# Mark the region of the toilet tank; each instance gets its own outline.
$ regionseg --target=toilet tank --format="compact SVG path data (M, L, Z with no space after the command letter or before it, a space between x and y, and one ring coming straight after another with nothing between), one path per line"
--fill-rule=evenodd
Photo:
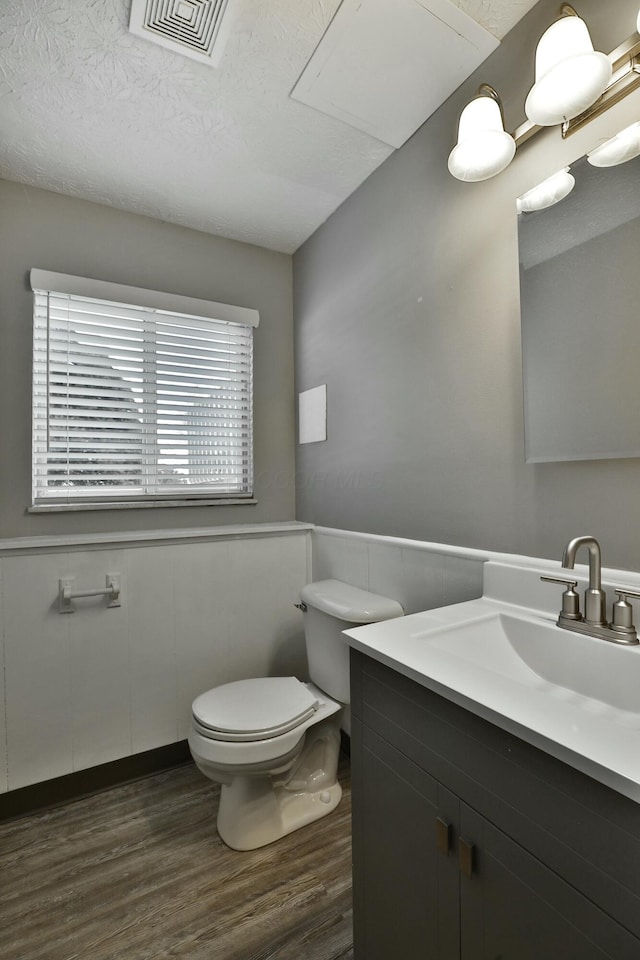
M301 590L300 599L305 606L304 617L305 641L307 653L310 679L321 689L336 700L346 704L350 702L349 679L349 646L341 634L343 630L359 625L395 618L404 615L403 607L396 601L352 586L337 580L322 580L307 585Z

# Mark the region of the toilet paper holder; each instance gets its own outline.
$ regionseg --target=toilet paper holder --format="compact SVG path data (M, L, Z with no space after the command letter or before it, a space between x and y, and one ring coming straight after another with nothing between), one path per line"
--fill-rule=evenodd
M107 596L107 607L121 607L120 593L121 585L120 574L116 573L106 574L106 588L79 590L74 590L75 577L71 576L59 579L58 605L60 613L75 613L75 608L72 603L73 599L100 596Z

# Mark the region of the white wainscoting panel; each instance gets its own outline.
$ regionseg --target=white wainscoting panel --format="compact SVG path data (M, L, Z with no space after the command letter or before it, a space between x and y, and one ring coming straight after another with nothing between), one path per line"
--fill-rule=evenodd
M131 687L131 737L133 754L140 753L178 740L177 707L177 660L176 639L178 635L175 606L174 583L174 549L153 546L127 551L126 587Z
M402 605L405 615L445 604L444 578L445 562L441 555L395 546L373 543L368 545L369 565L369 582L368 589L373 592L396 600Z
M231 542L224 541L216 544L181 545L174 548L175 568L175 597L177 677L178 739L186 737L190 725L192 701L195 697L209 688L226 682L230 679L228 670L229 638L242 585L233 583L229 567L228 552Z
M5 710L0 710L0 744L6 744L6 762L0 746L0 793L178 741L188 735L193 697L214 685L246 677L279 674L306 676L302 615L293 606L303 585L310 579L307 526L271 525L264 531L237 532L177 542L121 544L109 550L109 544L61 548L11 545L0 558L0 635L3 639L4 683ZM58 579L73 575L76 590L103 587L107 573L121 574L121 607L109 608L103 596L73 600L75 613L58 613Z
M213 686L243 678L283 674L306 676L302 617L293 605L307 579L307 558L306 537L239 539L217 544L215 552L200 550L201 545L177 547L183 553L176 562L176 606L178 649L178 689L179 738L186 736L189 728L192 702L195 696Z
M76 614L62 615L58 613L57 598L58 579L68 574L67 557L63 554L21 556L3 560L3 623L5 642L5 689L7 732L8 789L13 789L70 772L73 768L73 729L70 619Z
M480 597L483 589L483 565L490 556L479 551L389 537L321 528L315 528L312 535L313 553L313 581L334 578L400 602L407 614Z
M122 575L120 607L108 608L104 596L74 600L75 612L68 615L71 643L71 668L73 731L73 770L80 770L126 756L131 754L131 686L127 618L127 575L124 551L106 551L68 554L68 575L75 575L75 587L80 590L98 588L105 584L106 572L118 572Z
M307 666L304 644L300 645L298 638L304 635L302 614L294 605L298 601L306 564L306 545L300 537L295 545L285 545L282 541L270 547L266 541L235 541L232 545L230 561L236 582L245 582L239 601L237 615L234 619L235 639L235 654L229 654L237 677L247 676L250 663L254 664L255 676L292 674L307 678Z
M340 536L317 534L315 530L312 536L313 548L313 580L336 579L363 589L369 589L369 567L368 544L365 540L347 538Z
M476 560L453 556L445 556L444 560L445 568L445 601L447 605L461 602L481 596L483 591L483 564Z

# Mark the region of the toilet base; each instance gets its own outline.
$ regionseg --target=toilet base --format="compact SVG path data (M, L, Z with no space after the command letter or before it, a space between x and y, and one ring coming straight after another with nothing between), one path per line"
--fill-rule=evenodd
M273 842L288 834L329 814L340 802L343 790L337 780L337 770L340 746L340 723L333 717L310 728L303 749L285 779L275 776L235 775L229 783L222 783L217 821L218 833L225 844L235 850L244 851L255 849Z

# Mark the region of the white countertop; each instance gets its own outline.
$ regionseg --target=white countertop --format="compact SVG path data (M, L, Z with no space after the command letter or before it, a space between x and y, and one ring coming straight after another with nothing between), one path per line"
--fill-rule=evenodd
M354 648L585 773L640 803L640 646L623 646L555 627L562 587L540 583L540 574L550 575L548 563L528 567L490 562L486 564L485 591L482 598L344 631L347 642ZM640 590L639 574L603 571L603 587L613 583ZM580 580L578 590L585 588L586 569L578 566L572 578ZM640 606L636 606L636 621L640 621ZM563 575L557 564L555 575ZM526 599L536 606L525 606Z

